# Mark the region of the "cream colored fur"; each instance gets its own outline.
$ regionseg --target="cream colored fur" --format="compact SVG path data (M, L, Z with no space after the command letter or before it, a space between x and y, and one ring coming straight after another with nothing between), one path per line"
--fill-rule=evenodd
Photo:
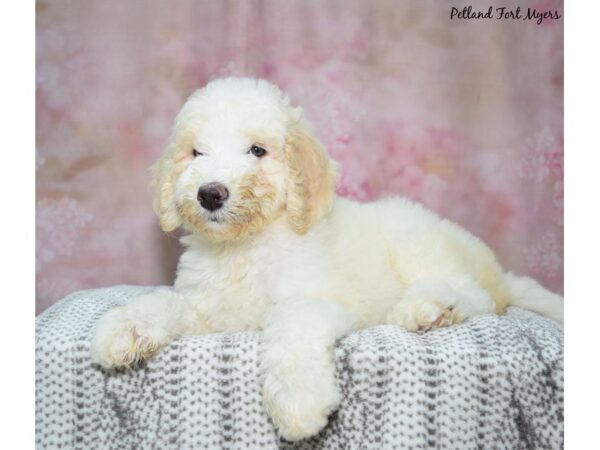
M174 291L160 290L110 312L99 321L92 345L92 359L106 368L130 366L146 358L178 336L234 330L263 330L259 356L265 406L282 437L295 441L315 434L326 424L328 415L339 405L340 393L335 377L332 350L336 340L354 330L380 324L393 324L411 331L423 331L456 323L478 314L501 313L508 304L518 304L562 321L562 299L528 278L519 278L504 272L487 246L462 228L405 199L391 198L364 205L335 196L336 166L304 120L300 109L292 107L286 95L264 80L230 78L213 81L190 97L177 117L167 152L153 168L154 207L165 232L182 226L190 233L181 239L186 249L179 262ZM212 212L202 208L196 198L199 185L216 181L226 186L231 194L222 208ZM268 151L261 159L247 151L256 143ZM204 154L194 157L194 149Z

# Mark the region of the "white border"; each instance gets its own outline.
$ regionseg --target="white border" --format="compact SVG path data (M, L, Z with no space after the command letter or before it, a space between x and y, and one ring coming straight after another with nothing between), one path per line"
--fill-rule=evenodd
M2 378L0 382L0 396L3 412L0 448L35 448L34 425L34 378L35 254L34 224L35 190L35 131L34 127L35 87L34 69L35 41L34 2L28 1L4 2L0 8L0 54L2 58L2 68L0 74L1 173L0 196L2 232L0 236L2 287L1 294L2 310L0 314L0 337L2 344Z
M565 342L565 448L574 450L593 448L598 445L598 408L600 377L600 348L600 290L596 284L600 279L600 189L599 182L600 176L600 114L598 110L600 103L599 87L600 73L597 53L600 40L600 8L597 2L580 2L566 1L565 8L565 165L566 170L565 181L565 299L566 311Z

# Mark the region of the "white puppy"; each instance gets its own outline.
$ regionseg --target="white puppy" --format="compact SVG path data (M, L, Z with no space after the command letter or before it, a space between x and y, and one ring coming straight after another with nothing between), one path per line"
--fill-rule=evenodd
M229 78L213 81L188 99L177 117L168 150L153 168L154 207L166 232L181 226L190 233L181 239L187 248L180 260L174 290L160 290L107 313L99 322L92 345L92 360L107 368L131 366L180 336L225 331L262 330L260 362L265 407L283 437L295 441L315 434L326 424L328 415L339 405L340 392L336 383L332 350L336 340L354 330L381 324L393 324L411 331L423 331L456 323L478 314L501 313L507 305L519 305L562 321L562 298L542 288L536 281L504 273L489 248L462 228L402 198L391 198L368 204L355 203L335 196L336 166L303 119L301 109L292 107L287 96L265 80Z

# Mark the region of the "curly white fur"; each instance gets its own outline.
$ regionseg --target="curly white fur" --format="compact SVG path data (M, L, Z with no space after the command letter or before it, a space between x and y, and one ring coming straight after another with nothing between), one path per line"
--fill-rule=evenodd
M168 150L154 168L154 206L165 232L182 226L190 233L181 240L187 249L180 259L174 291L165 290L143 297L101 318L92 345L92 359L106 368L130 366L147 357L178 336L221 331L264 330L260 352L264 404L282 436L293 441L316 434L326 423L328 414L339 406L340 394L335 377L332 349L336 340L353 330L385 323L399 325L411 331L422 331L459 322L476 314L501 313L508 304L518 304L562 321L562 298L545 290L536 281L504 273L490 250L481 241L458 226L402 198L392 198L365 205L335 197L336 166L303 119L301 109L292 107L286 95L265 80L230 78L213 81L190 97L177 117ZM223 207L212 212L202 207L196 198L200 185L215 181L227 187L230 194ZM268 151L260 158L248 151L255 144Z

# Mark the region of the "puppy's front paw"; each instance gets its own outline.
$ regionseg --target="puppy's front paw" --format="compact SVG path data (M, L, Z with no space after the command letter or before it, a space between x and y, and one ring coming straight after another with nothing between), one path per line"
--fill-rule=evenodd
M410 331L427 331L461 322L463 318L456 306L458 294L451 286L442 282L435 283L420 283L409 287L400 301L387 316L387 323L398 325Z
M263 399L267 410L279 432L280 436L289 441L296 441L316 435L327 423L329 414L339 406L340 400L340 392L334 377L326 377L311 385L302 382L296 383L278 378L272 374L267 374L263 389Z
M110 311L102 317L98 323L91 347L92 362L96 363L107 369L124 367L130 368L139 362L151 356L155 353L170 340L169 333L142 320L128 317L121 307Z

